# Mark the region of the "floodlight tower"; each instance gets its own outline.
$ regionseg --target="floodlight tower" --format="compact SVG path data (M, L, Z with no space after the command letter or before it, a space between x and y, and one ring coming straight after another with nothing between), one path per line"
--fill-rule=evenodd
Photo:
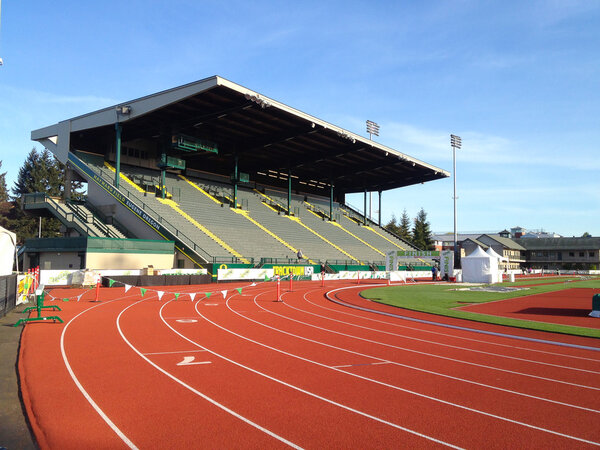
M369 135L369 139L372 140L372 135L373 135L379 136L379 128L380 128L378 124L370 120L366 120L366 128L367 132ZM372 210L371 212L372 206L372 194L370 191L369 196L369 216L372 220ZM365 214L366 216L366 212L365 210Z
M1 0L0 1L0 32L1 30ZM3 64L3 61L1 57L0 58L0 66L4 65Z
M457 232L457 211L456 202L457 198L456 193L456 148L461 149L461 137L451 134L450 136L450 140L453 151L453 190L454 212L454 257L455 267L457 267L457 263L460 259L458 257Z

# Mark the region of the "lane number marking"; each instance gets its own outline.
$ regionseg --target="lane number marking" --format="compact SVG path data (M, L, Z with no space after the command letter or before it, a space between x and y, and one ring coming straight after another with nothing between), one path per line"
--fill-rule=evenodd
M185 356L181 362L177 363L177 366L200 365L201 364L209 364L212 362L210 361L195 361L195 356Z

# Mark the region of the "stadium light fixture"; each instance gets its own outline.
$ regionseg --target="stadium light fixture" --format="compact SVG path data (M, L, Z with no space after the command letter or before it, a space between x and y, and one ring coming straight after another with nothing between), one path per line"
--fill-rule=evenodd
M455 267L458 267L458 263L460 260L458 256L457 233L457 208L456 201L458 197L456 195L456 148L460 149L462 144L460 137L452 134L450 136L450 140L453 151L453 193L454 215L454 230L453 234L454 240L454 257Z
M117 106L116 109L117 113L121 115L127 115L131 114L131 106L125 105L120 105L122 106Z
M344 131L339 131L338 130L337 135L354 143L356 142L356 139L354 138L349 134Z
M257 104L263 108L263 109L272 106L271 103L262 98L257 94L258 95L252 95L248 93L247 92L244 96L246 99L251 101Z
M378 124L372 121L368 120L366 122L366 128L367 132L369 135L369 139L372 140L372 135L380 136L379 135L379 130L380 128Z

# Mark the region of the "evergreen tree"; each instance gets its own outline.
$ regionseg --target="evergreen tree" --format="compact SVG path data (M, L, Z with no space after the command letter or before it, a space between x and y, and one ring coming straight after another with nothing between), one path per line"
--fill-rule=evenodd
M8 200L8 192L6 182L6 172L2 173L0 173L0 203L9 201ZM0 159L0 170L2 166L2 161Z
M427 219L427 214L422 207L417 216L414 220L414 225L412 231L412 236L413 238L412 243L418 248L424 250L431 250L433 245L433 241L431 235L430 225Z
M398 235L399 229L395 215L393 213L391 220L383 227L392 233Z
M17 233L18 243L23 243L26 239L38 236L39 222L39 217L28 214L21 208L23 196L30 193L41 192L51 196L60 196L63 190L64 168L45 148L40 154L34 147L29 153L23 165L19 170L12 192L11 198L12 202L3 219L6 224L5 228ZM60 236L60 221L54 218L42 217L42 237L55 237Z
M398 236L410 243L412 239L410 227L411 222L406 210L405 208L403 211L398 229Z
M24 194L39 192L44 192L50 196L60 196L63 190L63 186L62 181L64 176L63 171L60 165L45 148L40 155L34 147L28 155L23 165L19 170L18 177L12 190L13 196L13 200L20 199Z

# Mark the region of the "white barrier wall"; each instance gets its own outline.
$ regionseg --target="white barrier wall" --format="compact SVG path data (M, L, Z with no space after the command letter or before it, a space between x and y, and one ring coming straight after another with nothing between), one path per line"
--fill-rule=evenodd
M40 284L47 285L64 285L79 284L83 278L86 271L78 270L40 270ZM142 274L142 270L99 270L86 272L90 274L94 277L98 275L107 277L116 276L137 276ZM154 271L155 275L207 275L207 269L201 269L163 269Z

